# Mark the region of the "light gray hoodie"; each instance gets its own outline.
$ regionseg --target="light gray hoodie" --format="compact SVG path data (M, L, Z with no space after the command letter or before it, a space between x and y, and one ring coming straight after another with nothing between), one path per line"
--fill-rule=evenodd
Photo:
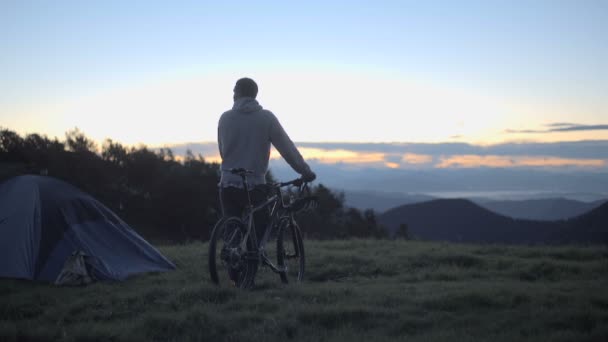
M222 159L220 186L225 187L231 186L242 187L242 181L240 176L231 174L228 170L232 168L243 168L254 171L253 175L248 176L248 181L250 186L265 184L265 177L268 167L271 147L271 143L295 171L302 175L310 174L311 170L273 113L263 109L254 98L245 97L236 100L232 109L222 114L218 126L218 143L220 155Z

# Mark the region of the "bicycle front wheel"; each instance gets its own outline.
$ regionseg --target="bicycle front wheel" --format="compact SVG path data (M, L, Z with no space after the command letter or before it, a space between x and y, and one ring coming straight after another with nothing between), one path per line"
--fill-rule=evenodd
M256 250L248 240L246 244L247 248L243 249L243 239L245 238L246 226L239 217L229 217L220 219L214 228L210 239L208 261L211 280L216 284L226 283L241 288L248 288L252 286L257 268Z
M305 256L303 242L300 229L296 222L290 218L286 218L280 222L277 240L277 264L283 271L279 273L283 283L288 283L290 279L296 282L300 282L304 279L305 263Z

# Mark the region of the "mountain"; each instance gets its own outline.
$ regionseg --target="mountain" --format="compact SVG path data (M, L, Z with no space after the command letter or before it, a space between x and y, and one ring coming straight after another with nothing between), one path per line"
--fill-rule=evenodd
M575 217L583 214L599 206L606 201L605 199L591 202L587 202L563 198L546 198L511 200L496 200L484 197L467 197L472 201L482 207L504 216L519 219L550 221L561 220ZM344 193L345 197L345 205L356 208L361 210L372 209L380 213L397 206L428 201L438 198L424 194L417 194L393 192L353 190L335 190Z
M608 202L602 205L588 213L569 220L549 221L539 221L515 219L494 213L468 200L460 199L440 199L426 202L404 205L391 209L379 216L379 222L387 227L394 234L402 223L407 224L409 233L416 238L431 240L473 242L527 244L587 242L596 243L608 243Z
M502 215L514 218L524 219L549 221L560 220L576 217L592 210L600 206L605 200L590 202L585 202L561 198L548 198L544 199L518 200L504 200L500 201L494 200L474 200L474 202L485 208Z
M463 241L470 242L484 242L533 243L542 241L549 232L551 224L535 221L517 220L494 213L468 200L462 199L439 199L430 201L402 206L389 210L380 216L379 221L395 233L401 223L407 224L410 234L418 238L429 240ZM523 230L527 234L520 234Z
M349 207L353 207L362 210L369 209L373 209L377 212L383 212L391 208L401 205L409 204L427 201L434 199L434 197L422 194L408 194L387 192L369 191L348 191L341 191L345 196L345 204Z
M601 241L608 244L608 202L603 203L603 204L587 213L572 219L568 220L565 228L560 230L551 236L551 240L563 243L566 242L573 242L584 243Z

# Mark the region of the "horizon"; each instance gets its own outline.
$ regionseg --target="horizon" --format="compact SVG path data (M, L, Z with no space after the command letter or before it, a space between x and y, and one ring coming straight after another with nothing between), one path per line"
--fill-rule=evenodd
M436 142L431 143L397 142L294 142L305 159L310 163L318 165L329 165L350 170L361 169L423 170L452 169L499 169L560 171L571 172L608 172L608 140L581 140L548 142L524 141L484 144L478 144L463 142ZM75 127L72 131L83 134L94 143L94 152L101 153L107 141L120 144L127 148L138 148L145 147L155 151L170 149L177 161L183 161L188 151L210 163L221 163L216 141L150 145L142 143L134 144L125 144L108 136L103 142L91 138ZM276 149L271 145L270 163L283 169L288 166ZM56 136L50 138L65 141ZM0 129L12 129L0 126ZM28 135L20 134L24 138Z

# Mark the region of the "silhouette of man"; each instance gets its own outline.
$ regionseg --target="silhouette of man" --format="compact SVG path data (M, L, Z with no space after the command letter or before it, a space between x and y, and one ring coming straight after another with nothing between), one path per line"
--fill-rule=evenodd
M232 109L222 114L218 124L218 145L221 158L220 202L223 216L241 216L247 202L247 197L240 176L232 174L229 170L233 168L243 168L255 172L247 177L250 190L250 197L254 205L265 201L267 193L264 185L270 157L271 144L275 147L291 167L302 176L305 181L313 181L316 177L273 113L262 108L256 99L258 88L257 84L250 78L241 78L236 83L233 96L234 104ZM265 209L257 212L254 218L258 240L262 237L268 218Z

